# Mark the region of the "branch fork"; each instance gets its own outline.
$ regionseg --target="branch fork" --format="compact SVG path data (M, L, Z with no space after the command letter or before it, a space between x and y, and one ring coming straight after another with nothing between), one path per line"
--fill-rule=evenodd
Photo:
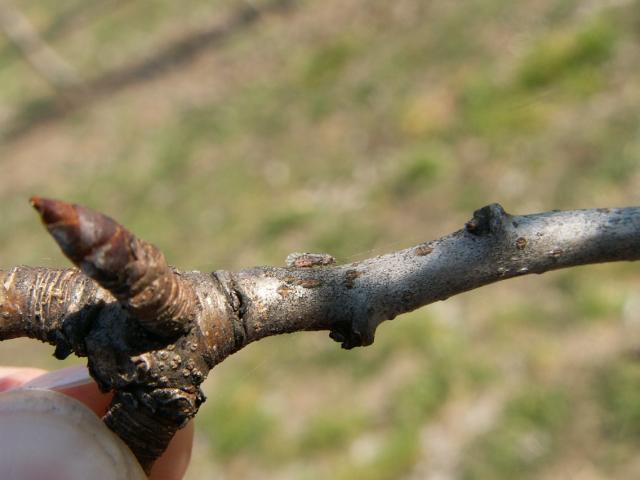
M154 246L140 239L109 217L77 205L35 197L31 201L51 235L78 270L19 267L0 272L0 340L25 336L52 344L59 359L74 353L88 358L88 369L101 389L115 394L104 421L129 447L147 472L166 448L173 435L195 415L205 398L199 386L213 367L249 343L271 335L300 331L325 330L346 349L373 344L377 325L400 314L477 287L516 276L584 264L640 258L640 208L556 211L524 216L509 215L498 203L481 208L458 232L407 249L355 263L339 266L329 254L295 253L288 256L284 267L257 267L234 272L180 272L169 267L162 253Z

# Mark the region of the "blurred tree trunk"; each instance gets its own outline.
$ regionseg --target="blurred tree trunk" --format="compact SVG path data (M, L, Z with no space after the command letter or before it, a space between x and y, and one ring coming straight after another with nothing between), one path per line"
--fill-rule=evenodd
M28 19L17 9L10 5L7 1L3 0L0 4L0 29L21 55L31 66L51 87L60 92L64 92L81 85L81 81L75 70L51 47L43 40Z

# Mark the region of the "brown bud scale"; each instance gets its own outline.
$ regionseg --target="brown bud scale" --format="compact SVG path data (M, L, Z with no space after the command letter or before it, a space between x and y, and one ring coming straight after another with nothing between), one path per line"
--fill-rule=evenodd
M189 283L182 281L181 277L170 269L162 253L154 246L138 238L109 217L81 206L35 197L30 202L39 213L44 223L67 257L72 261L86 274L112 293L135 317L147 330L162 336L172 336L189 329L197 307L196 297Z

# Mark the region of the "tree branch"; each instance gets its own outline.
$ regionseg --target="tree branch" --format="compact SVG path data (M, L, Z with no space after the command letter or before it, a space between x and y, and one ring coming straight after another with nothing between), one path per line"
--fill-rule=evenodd
M169 268L157 248L139 239L110 218L82 207L36 198L31 201L65 254L83 271L20 267L0 272L0 340L20 336L36 338L54 345L58 359L73 353L88 357L88 368L102 390L114 392L114 399L104 422L128 444L147 472L173 436L196 413L204 397L199 387L211 368L249 343L271 335L308 330L330 330L330 336L347 348L372 344L377 325L400 314L468 290L511 277L579 265L640 258L640 208L583 210L511 216L495 203L476 211L464 228L448 236L393 253L337 267L328 254L290 254L286 267L257 267L236 272L180 273Z
M586 264L626 260L637 260L640 256L640 208L559 211L523 216L510 216L497 203L478 210L463 229L445 237L397 252L350 264L333 267L301 268L253 268L230 275L231 288L236 291L242 305L242 315L248 342L270 335L301 330L331 330L333 338L345 348L368 345L373 342L375 329L382 321L392 319L398 315L472 289L512 277Z

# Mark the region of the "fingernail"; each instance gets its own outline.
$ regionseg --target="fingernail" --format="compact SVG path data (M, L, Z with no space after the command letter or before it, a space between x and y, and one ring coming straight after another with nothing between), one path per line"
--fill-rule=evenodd
M36 388L43 389L60 390L94 382L90 376L86 367L78 365L50 372L36 378L24 384L21 388Z

